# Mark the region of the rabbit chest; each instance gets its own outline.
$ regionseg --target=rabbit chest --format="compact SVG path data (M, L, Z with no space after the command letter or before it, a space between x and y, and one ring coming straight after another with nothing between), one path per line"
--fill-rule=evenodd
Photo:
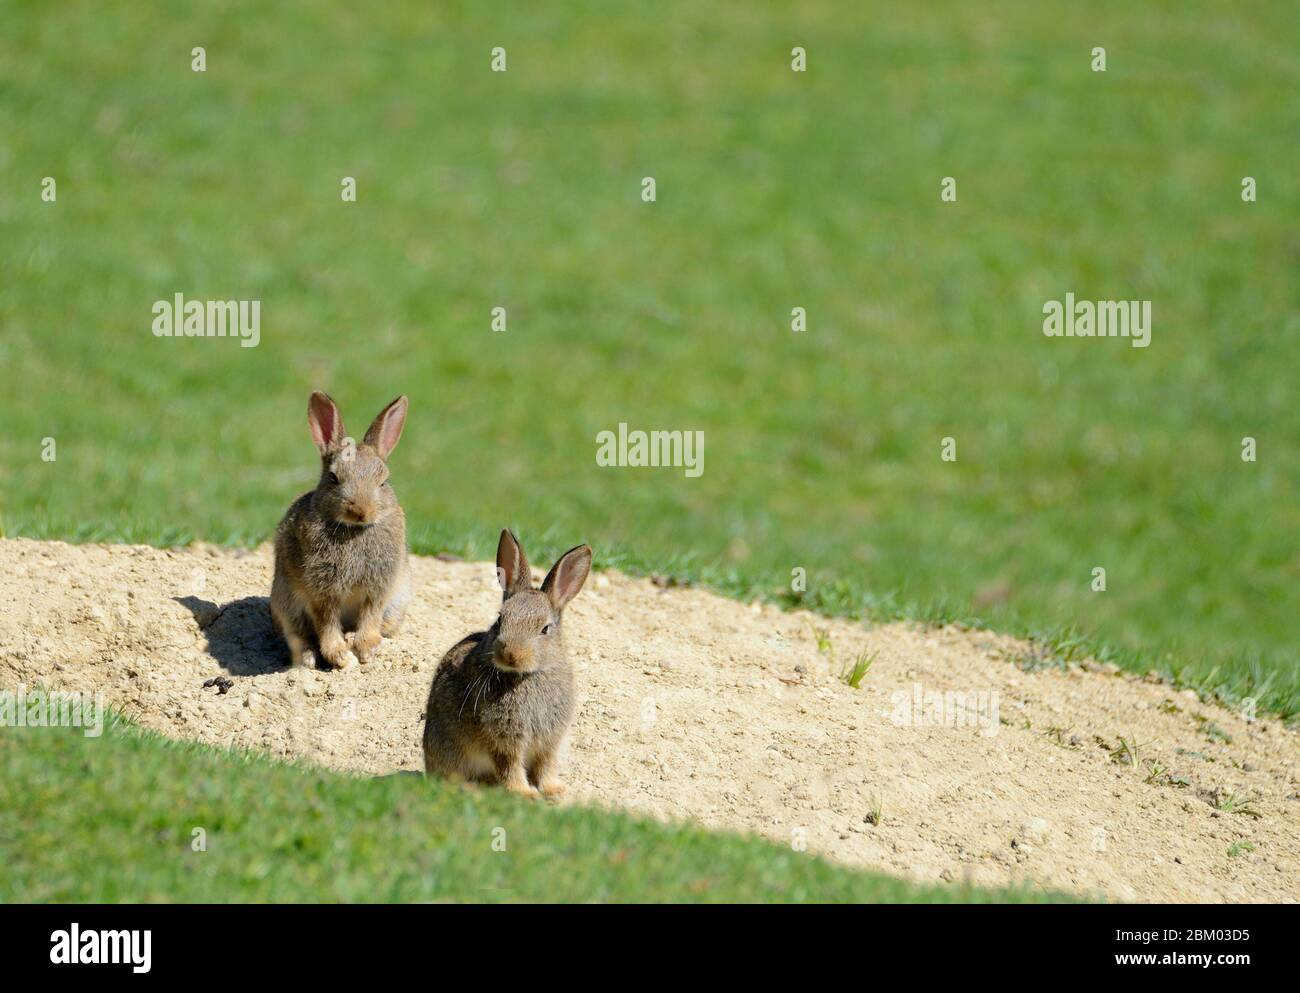
M474 718L489 738L519 741L549 741L564 733L573 717L574 709L573 673L567 662L563 665L521 676L504 676L493 684L474 711Z

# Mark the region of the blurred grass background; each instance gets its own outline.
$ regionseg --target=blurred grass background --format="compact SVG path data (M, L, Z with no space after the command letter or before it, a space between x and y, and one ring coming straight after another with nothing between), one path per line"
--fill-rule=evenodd
M411 421L392 462L415 548L488 556L501 525L515 525L538 562L581 540L595 545L599 564L674 572L743 596L778 596L805 567L808 606L839 613L977 621L1167 673L1231 699L1249 693L1283 715L1300 711L1296 656L1300 314L1300 238L1295 151L1300 134L1300 28L1292 3L905 4L469 3L380 5L214 3L48 4L2 0L0 10L0 519L4 534L84 540L260 542L318 470L303 416L310 389L330 390L355 434L399 391L412 396ZM1069 291L1084 299L1152 299L1153 345L1043 337L1041 305ZM261 299L262 343L153 337L151 303L180 292L193 299ZM595 435L623 421L635 428L704 430L705 473L596 467ZM341 177L357 177L358 203L340 202ZM1259 203L1240 201L1242 176L1258 179ZM958 203L939 202L943 176L957 178ZM790 333L793 306L807 308L809 331ZM508 72L488 71L493 46L507 49ZM43 176L58 179L58 203L40 201ZM656 177L658 202L640 201L641 177ZM808 49L808 72L789 70L794 45ZM959 462L939 460L942 437L957 439ZM1259 462L1241 461L1242 437L1258 439ZM1093 46L1107 48L1107 72L1089 71ZM494 306L508 308L508 331L489 330ZM1106 593L1088 588L1095 565L1108 569ZM190 71L192 47L206 47L207 72ZM57 440L57 462L40 461L45 436Z

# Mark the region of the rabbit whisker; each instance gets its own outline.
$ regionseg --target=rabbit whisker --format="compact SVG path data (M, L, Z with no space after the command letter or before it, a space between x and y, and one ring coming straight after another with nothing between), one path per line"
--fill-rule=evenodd
M470 697L475 696L472 713L476 713L489 684L492 680L494 674L491 668L486 668L479 671L470 682L466 690L459 713L463 716L463 710Z
M463 716L464 707L468 701L470 696L473 692L476 683L479 677L476 675L469 683L466 688L466 691L459 711L457 716Z
M477 713L478 706L484 695L490 687L494 680L495 674L495 667L489 667L484 670L484 675L482 679L478 696L475 702L474 712Z

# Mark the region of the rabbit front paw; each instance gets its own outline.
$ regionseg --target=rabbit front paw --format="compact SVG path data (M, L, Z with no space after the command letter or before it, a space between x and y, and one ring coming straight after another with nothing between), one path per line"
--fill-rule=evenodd
M354 655L360 663L365 664L372 656L376 648L380 645L382 638L378 630L371 631L359 631L351 633L346 637Z
M350 669L358 663L358 659L355 653L347 647L345 642L341 650L337 650L332 654L321 650L328 665L337 670L344 671Z
M557 779L552 779L539 784L539 790L542 795L548 798L553 799L563 796L566 790L566 785Z

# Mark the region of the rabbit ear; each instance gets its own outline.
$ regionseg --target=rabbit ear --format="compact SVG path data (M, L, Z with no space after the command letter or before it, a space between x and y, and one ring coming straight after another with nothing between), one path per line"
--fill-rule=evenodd
M337 451L341 448L345 430L341 416L333 400L325 392L317 391L312 393L309 403L308 418L312 436L321 454L327 455Z
M403 430L408 408L408 398L403 394L391 402L379 413L366 432L363 441L376 449L385 461L396 446Z
M584 544L569 550L556 562L542 585L542 591L548 595L557 611L562 610L581 589L589 574L592 557L592 549Z
M502 531L499 541L496 560L498 580L506 597L531 588L531 574L530 567L522 547L511 531L507 529Z

